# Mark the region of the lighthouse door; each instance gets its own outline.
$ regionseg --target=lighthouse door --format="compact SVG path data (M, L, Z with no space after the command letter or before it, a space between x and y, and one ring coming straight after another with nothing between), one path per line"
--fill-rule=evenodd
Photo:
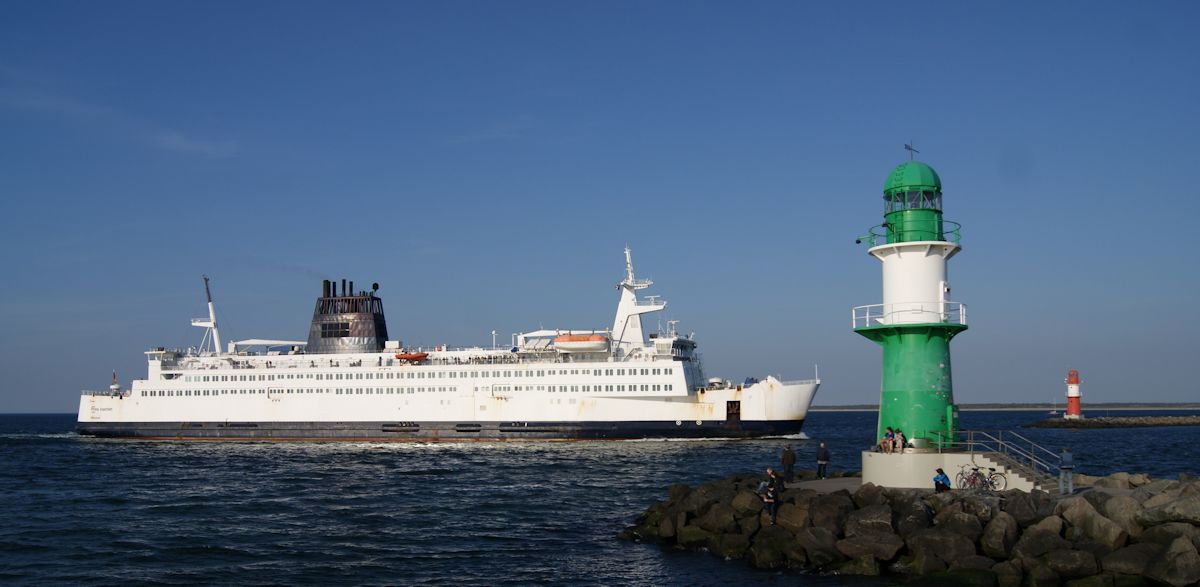
M740 401L726 401L726 421L725 426L730 429L736 430L740 429Z

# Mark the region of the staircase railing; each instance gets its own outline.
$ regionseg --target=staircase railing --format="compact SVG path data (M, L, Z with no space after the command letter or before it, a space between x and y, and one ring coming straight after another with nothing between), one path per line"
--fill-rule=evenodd
M1013 431L997 431L993 432L973 430L961 430L954 433L934 432L938 437L935 443L940 453L949 450L964 450L970 452L989 452L1004 455L1020 466L1026 468L1035 475L1047 480L1058 476L1061 458L1058 454Z

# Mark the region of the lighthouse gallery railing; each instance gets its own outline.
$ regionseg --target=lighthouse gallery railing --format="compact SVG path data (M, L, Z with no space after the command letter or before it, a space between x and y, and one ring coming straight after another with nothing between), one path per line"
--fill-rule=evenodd
M933 323L966 324L966 305L959 302L908 302L889 304L879 304L859 306L852 309L852 325L853 329L900 324Z

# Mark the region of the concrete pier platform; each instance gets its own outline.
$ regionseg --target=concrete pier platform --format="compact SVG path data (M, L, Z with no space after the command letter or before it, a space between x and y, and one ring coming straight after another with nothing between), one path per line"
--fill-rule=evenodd
M815 480L795 481L786 484L787 489L794 488L811 489L820 494L832 493L840 490L845 489L852 493L856 492L861 486L863 480L859 477L840 477Z

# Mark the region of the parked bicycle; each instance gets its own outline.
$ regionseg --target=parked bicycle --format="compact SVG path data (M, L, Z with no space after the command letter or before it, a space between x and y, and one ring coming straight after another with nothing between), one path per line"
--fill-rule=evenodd
M956 478L956 486L961 489L974 489L998 491L1005 489L1007 485L1007 480L1004 474L991 467L988 468L987 475L981 471L980 467L963 464Z

